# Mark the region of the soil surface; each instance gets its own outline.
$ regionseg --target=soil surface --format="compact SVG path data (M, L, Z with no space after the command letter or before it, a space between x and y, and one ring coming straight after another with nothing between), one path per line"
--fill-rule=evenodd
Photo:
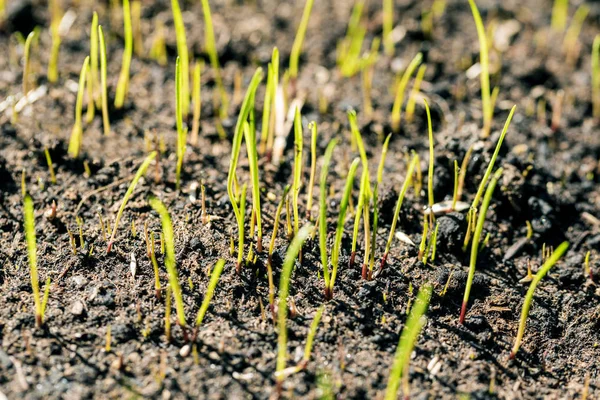
M480 252L465 325L458 322L470 257L461 247L466 228L465 212L440 216L436 258L425 265L417 258L427 197L428 146L426 114L419 100L413 121L402 120L401 131L392 136L380 194L376 260L382 256L411 150L420 154L424 190L407 194L397 227L418 246L395 239L384 271L370 282L361 279L363 232L359 230L357 262L349 268L354 208L348 214L342 245L339 274L333 300L325 301L318 242L309 239L292 275L290 304L296 308L288 323L289 367L300 361L312 317L323 303L326 307L306 369L285 379L281 394L287 398L382 398L397 345L410 305L423 283L435 285L426 323L409 364L411 398L552 399L600 397L600 290L584 272L584 255L591 250L591 271L600 277L600 129L592 116L590 62L591 45L600 25L600 4L593 2L571 58L562 50L563 34L550 31L551 0L477 1L494 41L490 54L492 87L500 87L490 138L480 139L482 112L478 71L479 45L468 1L451 0L427 36L420 27L432 1L395 1L394 57L381 55L374 68L372 93L373 115L366 115L360 74L344 79L336 66L336 46L346 33L352 1L315 1L301 60L296 94L304 99L303 122L317 121L319 134L317 148L319 160L331 138L339 138L329 173L328 225L331 247L343 187L351 160L359 154L351 148L347 111L355 108L374 176L389 123L397 76L420 50L427 67L421 91L431 104L435 143L434 196L437 202L453 197L454 159L461 163L470 145L474 148L467 168L463 201L473 200L511 106L518 106L495 166L505 168L483 226L489 239ZM28 33L35 25L42 27L39 43L32 46L32 86L43 94L13 118L11 101L3 103L0 126L0 398L268 398L276 395L277 332L269 312L265 251L237 275L229 241L238 229L226 189L232 135L242 97L256 66L266 67L274 45L281 51L281 71L285 70L303 7L303 1L211 1L218 50L230 103L228 118L221 122L227 138L218 136L215 77L205 52L201 2L182 3L191 56L207 61L202 76L202 112L199 145L187 147L182 177L182 192L175 191L176 144L174 74L177 49L169 1L142 1L143 54L132 60L129 97L123 110L110 110L112 136L103 137L101 113L85 126L82 156L74 161L66 151L73 123L79 70L89 50L89 27L94 9L108 33L109 101L112 105L123 49L122 17L105 4L84 0L62 5L76 18L61 43L58 83L49 83L45 75L51 48L46 1L8 1L6 18L0 25L0 102L21 92L23 48L13 32ZM161 222L146 200L151 193L165 201L174 222L177 265L188 319L195 316L206 291L210 269L220 257L228 260L205 319L199 330L194 354L184 355L185 338L172 313L173 337L169 344L165 336L165 301L155 298L153 268L146 253L144 225L158 236ZM23 225L22 176L35 205L40 282L52 279L44 329L36 329ZM292 183L293 137L290 133L279 165L260 157L260 169L265 249L270 239L275 210L286 184ZM521 282L530 260L534 274L542 264L542 247L552 248L567 240L570 250L537 287L522 347L514 361L509 358L528 284ZM130 181L147 152L159 147L161 159L138 185L124 213L112 252L108 255L98 216L111 226ZM381 1L367 2L365 51L382 31ZM148 57L159 19L165 23L168 63L164 67ZM273 259L276 285L288 242L283 223ZM310 156L306 156L299 212L305 216ZM206 186L206 207L212 222L202 224L199 183ZM240 182L250 182L244 144L237 175ZM50 152L58 183L51 183L43 149ZM161 283L168 284L163 255L158 252ZM257 92L257 116L262 115L264 83ZM317 216L319 188L316 184L312 214ZM309 154L310 132L304 129L305 154ZM68 231L74 233L77 249L73 251ZM358 182L356 178L352 204L357 204ZM46 217L55 201L56 218ZM107 332L110 328L111 348L106 352ZM132 258L137 265L134 277L131 272ZM527 220L534 233L528 240ZM80 246L78 216L84 244Z

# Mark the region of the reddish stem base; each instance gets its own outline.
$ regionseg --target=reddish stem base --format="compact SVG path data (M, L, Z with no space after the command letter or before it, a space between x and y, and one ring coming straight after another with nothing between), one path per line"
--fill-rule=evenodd
M462 305L459 319L459 323L464 325L464 322L466 314L467 306L467 302L463 302Z

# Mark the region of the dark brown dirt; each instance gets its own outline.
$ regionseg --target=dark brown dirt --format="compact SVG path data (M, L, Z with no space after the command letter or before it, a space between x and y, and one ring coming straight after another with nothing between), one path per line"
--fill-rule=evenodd
M457 324L470 259L459 247L466 229L464 214L439 217L438 258L427 266L417 260L417 249L395 240L385 271L373 281L360 280L360 264L348 269L353 217L347 220L335 297L327 305L308 368L284 381L283 396L293 398L382 398L409 303L425 281L435 284L427 323L418 341L410 369L412 398L582 398L586 376L590 378L588 399L600 397L600 290L584 275L583 257L591 249L593 271L600 277L598 248L600 241L600 131L591 114L590 50L600 24L600 4L593 3L580 37L581 51L574 65L565 62L561 37L549 31L551 1L478 1L484 19L500 31L510 23L520 26L500 58L491 58L502 65L491 81L500 88L491 138L480 140L481 108L479 78L467 79L466 70L478 61L478 42L467 0L450 1L430 40L420 30L421 13L431 2L396 1L395 22L405 34L391 59L382 55L375 69L372 95L375 111L371 121L364 117L360 75L342 79L335 65L335 46L344 35L352 5L351 1L315 1L302 58L298 91L307 98L302 112L305 125L314 119L319 125L318 157L332 138L341 138L330 169L329 232L333 232L341 193L352 153L346 111L355 108L374 172L384 135L388 133L396 64L402 68L421 50L428 68L422 88L432 107L435 142L435 199L452 197L454 159L461 161L470 144L475 144L465 184L465 201L472 200L511 106L518 108L496 165L505 169L484 226L491 239L480 255L465 326ZM150 46L157 17L167 22L168 67L134 56L129 96L124 111L111 111L112 137L103 137L100 114L85 129L81 159L72 161L66 151L72 125L78 75L89 46L88 34L93 2L82 0L73 9L77 17L61 46L59 83L48 84L45 75L51 40L46 28L32 54L36 88L45 84L48 93L23 110L15 124L8 109L0 117L0 397L15 398L267 398L275 394L276 331L269 316L263 317L261 306L269 303L264 254L236 275L228 240L238 232L226 189L231 141L218 139L214 106L214 73L208 66L202 75L202 135L198 147L187 146L181 193L175 191L174 67L176 48L169 1L144 1L142 16L146 51ZM235 74L242 73L244 91L257 65L266 66L273 46L280 48L284 70L304 4L266 0L254 2L211 2L226 90L232 95ZM161 223L146 201L151 192L166 202L174 222L177 262L188 319L196 314L208 284L207 270L221 257L228 262L198 337L198 358L179 355L185 339L175 325L172 343L166 343L164 332L165 303L154 298L153 275L142 234L145 222L157 234ZM421 154L421 170L426 178L428 163L425 110L419 105L413 123L402 122L402 133L392 136L380 199L381 222L376 245L377 258L383 253L399 188L405 177L409 149ZM292 278L291 293L298 313L289 323L289 366L300 360L309 326L318 307L324 303L318 244L309 240ZM11 32L49 23L45 2L10 1L9 19L0 28L0 101L21 91L21 49ZM23 169L35 205L40 281L52 280L45 329L36 329L24 234L20 183ZM542 245L556 246L565 239L571 243L569 252L539 285L529 318L523 346L514 362L508 359L527 286L521 283L529 259L535 272L540 266ZM164 137L166 148L159 165L159 183L154 182L154 168L138 186L123 215L113 253L106 254L97 214L112 223L130 180L148 150L144 139L147 132ZM293 151L291 134L281 166L260 160L266 242L270 237L275 208L285 185L291 182ZM114 93L122 52L122 21L111 21L105 4L95 5L109 33L109 94ZM419 244L426 194L408 191L398 228ZM207 58L203 50L204 25L199 1L183 6L189 45L196 57ZM192 183L205 183L208 213L217 217L208 226L201 223L201 203L189 200ZM381 33L381 2L369 2L367 42ZM553 132L549 123L558 89L566 93L559 128ZM84 248L72 253L67 228L77 233L76 215L83 218ZM274 257L276 284L288 241L282 228ZM58 183L50 184L43 148L50 148ZM232 104L223 126L231 139L239 105ZM245 149L239 167L239 181L249 180ZM535 235L522 246L514 247L526 234L526 221L531 221ZM546 99L547 120L535 114L539 98ZM328 97L328 113L318 113L319 92ZM51 222L43 215L55 200L58 216ZM111 326L112 351L104 351L107 327ZM132 253L137 259L137 275L133 279L129 267ZM256 98L260 116L264 88ZM91 176L84 175L83 159L89 163ZM89 196L92 191L120 181L104 191ZM304 215L306 193L303 188L300 211ZM440 295L449 278L447 294ZM123 368L114 368L122 356ZM163 268L160 281L168 282Z

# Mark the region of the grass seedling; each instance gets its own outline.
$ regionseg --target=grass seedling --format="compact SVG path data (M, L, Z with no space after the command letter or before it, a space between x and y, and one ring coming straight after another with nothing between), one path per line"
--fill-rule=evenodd
M108 104L107 81L107 54L104 34L101 24L98 27L99 48L100 54L100 63L101 89L101 97L104 135L106 136L110 135L110 124L108 114Z
M465 317L469 298L470 292L474 277L479 249L479 244L488 208L496 185L503 172L502 168L499 168L494 174L487 188L485 195L483 199L481 211L478 218L473 237L468 277L462 304L459 321L460 324L464 324Z
M587 251L584 261L584 271L586 277L587 275L592 282L593 280L593 274L591 269L590 262L591 251Z
M81 148L83 131L82 124L82 116L83 100L86 78L86 74L89 68L89 55L85 59L80 73L78 89L75 111L75 122L72 130L68 148L68 152L71 157L76 158L78 157Z
M203 66L202 62L197 60L194 67L193 76L192 100L193 104L193 117L192 124L191 141L192 145L196 146L198 141L198 136L200 128L201 104L201 71Z
M409 80L413 73L416 68L421 64L422 58L422 54L418 53L411 61L406 69L403 74L398 84L396 91L395 98L392 109L391 118L391 124L393 132L398 132L400 127L401 119L401 115L405 91Z
M267 82L263 107L262 129L261 136L260 153L263 154L267 153L270 155L273 147L276 109L276 96L279 77L279 52L276 46L273 50L271 61L268 67L268 71Z
M471 232L474 228L474 224L477 213L477 208L486 185L489 179L504 139L510 125L514 112L516 109L516 105L512 107L501 134L499 138L489 164L480 183L478 190L469 210L467 217L468 219L468 227L464 242L463 249L465 251L470 239ZM466 171L466 166L464 166L464 170Z
M274 301L275 289L273 280L272 265L272 257L275 245L275 242L277 235L279 227L281 211L283 207L284 203L290 189L288 184L284 189L281 199L277 207L274 222L272 234L269 246L268 258L267 263L267 269L269 284L269 303L271 307L271 311L274 312Z
M87 75L88 85L88 103L86 121L90 124L94 118L95 114L96 105L100 106L101 104L97 97L98 91L98 19L98 15L94 11L90 33L90 69Z
M186 325L184 307L180 285L179 285L176 265L174 245L174 236L172 222L166 206L158 198L151 196L148 201L151 207L160 215L162 227L163 237L166 252L165 263L168 275L170 286L174 296L179 326L180 325L183 329Z
M168 344L171 340L171 312L172 290L170 285L167 285L166 293L165 308L165 336Z
M369 258L371 250L371 241L370 218L370 211L371 193L369 193L365 190L363 193L364 198L363 201L363 217L364 241L365 241L363 262L362 269L362 279L371 279L369 272L368 274L369 266ZM364 173L365 188L368 188L370 184L369 179L368 173Z
M303 130L299 107L296 107L294 121L294 160L293 177L292 192L293 206L294 228L294 235L298 234L299 226L299 222L298 201L301 184L303 159Z
M185 155L187 139L187 130L183 125L183 116L185 115L182 109L184 106L184 99L183 82L184 78L182 77L183 71L180 57L177 57L176 64L175 80L176 84L176 116L177 138L177 154L176 177L176 190L180 191L180 179L184 155Z
M541 280L563 255L567 250L569 246L569 242L563 242L546 261L540 269L535 275L526 294L522 309L518 332L511 352L509 358L514 359L522 343L527 320L536 287Z
M285 369L287 357L287 331L286 322L288 311L287 305L291 276L295 262L302 247L312 228L310 225L306 225L298 231L287 250L282 269L280 280L278 314L278 351L276 369L276 378L278 387L280 391L284 376L281 374Z
M329 299L333 298L334 288L338 268L342 237L346 213L353 186L354 177L360 161L357 157L352 163L349 170L340 206L336 230L334 243L331 256L331 275L326 263L324 266L325 288L325 297Z
M24 66L22 80L22 84L23 96L27 98L27 95L31 89L29 85L30 81L31 59L31 54L30 56L32 43L36 38L37 34L36 33L36 29L28 34L27 38L24 45Z
M459 202L462 196L467 169L471 156L474 146L475 145L471 144L468 149L461 163L459 174L457 191L457 195L456 197Z
M145 173L148 167L153 160L156 156L157 152L153 152L148 155L142 164L137 171L127 190L117 214L112 232L112 234L107 247L107 253L110 253L112 246L114 242L118 225L128 201L133 193L137 184L140 179Z
M185 28L178 0L171 0L171 4L173 16L173 20L176 32L177 52L180 59L181 67L181 107L179 111L184 119L187 117L189 110L189 103L190 99L189 92L189 64L188 51Z
M254 101L256 90L260 82L262 73L262 69L258 67L251 81L242 104L236 125L234 133L227 183L227 189L229 198L232 205L238 226L240 242L238 252L238 259L236 269L240 269L243 256L243 232L244 222L241 208L237 200L237 196L234 192L234 185L236 181L236 170L238 162L243 134L243 128L250 116L253 120L254 108ZM242 198L245 203L245 195Z
M413 121L416 102L417 97L418 97L422 80L426 71L426 64L420 65L415 78L412 90L407 103L405 113L406 111L406 117L407 121L411 122Z
M418 155L414 154L412 159L410 163L408 168L406 177L400 192L396 205L388 239L386 245L385 251L382 257L380 265L380 270L382 270L386 263L395 233L396 227L400 212L403 200L410 185L413 179L413 174L419 163Z
M260 182L258 170L258 160L256 134L256 131L253 124L244 123L244 133L249 163L252 187L253 214L256 219L257 235L257 252L262 252L262 236L262 223L260 195ZM250 234L254 237L254 229L251 229ZM251 218L251 222L252 224L255 218Z
M134 49L136 56L140 58L143 57L144 52L142 35L141 22L141 0L133 0L131 3L131 9L132 31L133 35Z
M204 16L205 28L205 48L207 53L208 53L211 65L215 73L216 84L220 95L220 116L222 119L227 117L228 103L227 94L226 94L222 80L221 71L216 46L211 12L208 0L202 0L202 7Z
M155 296L159 301L161 297L161 286L159 274L159 267L156 259L155 248L155 237L153 231L150 236L150 240L146 239L149 244L147 251L153 267L154 276L155 280ZM145 232L146 234L146 238L148 238L148 232L146 227Z
M370 52L363 56L363 63L361 76L362 77L363 106L365 114L368 119L372 119L373 109L371 97L372 85L374 72L374 68L379 56L380 38L374 38L372 42Z
M314 1L315 0L306 0L305 6L303 11L302 18L297 31L290 55L289 74L290 79L292 82L292 86L295 86L295 82L297 78L298 74L298 70L299 60L310 16Z
M197 315L196 322L196 330L202 323L205 315L208 309L210 302L212 298L219 279L226 261L223 259L219 259L215 265L211 274L210 280L203 300L200 308Z
M382 34L385 54L388 56L393 56L394 52L394 44L392 35L394 12L394 0L383 0L382 8L383 10L383 32Z
M434 204L433 182L434 170L434 141L433 136L431 116L429 107L428 102L424 99L423 101L425 106L427 117L428 126L429 148L429 157L428 180L428 203L430 211L430 215L432 218L431 222L433 222L433 218L434 214L432 209Z
M166 66L168 61L167 56L166 44L165 37L165 28L164 23L165 22L158 18L156 20L155 32L151 48L149 54L150 57L155 60L158 64L162 66Z
M116 109L121 109L123 106L128 92L130 76L130 67L133 50L133 37L131 19L131 12L129 0L123 0L124 39L124 51L122 57L122 62L121 69L116 90L115 101L114 105Z
M350 18L346 35L342 41L338 44L337 53L337 64L343 77L350 77L357 73L362 67L360 58L360 54L367 29L362 19L363 12L366 0L358 0L354 5Z
M567 24L568 12L569 0L554 0L552 11L551 24L552 29L558 33L562 33L565 29Z
M35 228L35 222L33 201L29 195L25 195L24 200L24 227L27 244L31 284L34 297L36 327L41 328L44 322L45 311L49 289L49 285L47 281L43 302L40 296L37 265L37 252Z
M423 222L423 229L421 241L419 246L418 259L422 260L425 253L426 246L429 227L427 216L428 215L424 215Z
M320 191L319 214L319 242L321 261L324 273L325 281L325 294L326 298L329 297L328 287L329 283L328 252L327 254L327 191L326 184L329 167L333 151L337 143L337 139L333 139L329 143L324 154L320 177Z
M493 115L493 106L491 100L490 90L488 46L485 28L476 4L474 0L469 0L470 5L476 27L479 41L480 53L480 68L481 66L480 76L483 114L483 124L482 137L487 138L490 133Z
M390 140L391 138L391 134L389 134L386 139L382 147L381 156L377 172L377 179L373 189L372 201L373 205L373 218L371 248L368 279L372 279L372 272L375 260L375 246L377 242L377 234L379 217L378 200L378 191L382 181L384 167Z
M358 199L358 203L355 211L355 215L353 229L352 241L351 254L349 262L349 268L353 268L356 252L358 233L360 224L360 220L365 201L366 181L368 181L368 170L363 170L361 177L361 181Z
M310 175L308 189L307 198L306 213L309 221L312 221L312 215L313 193L316 171L316 165L317 157L316 153L317 143L317 125L315 121L313 121L309 124L309 128L311 132L311 160Z
M409 397L409 387L408 383L410 358L419 335L421 331L427 322L425 315L428 308L433 289L431 284L425 284L419 291L416 300L411 308L411 310L401 334L397 348L395 353L393 365L389 376L385 396L385 400L393 400L397 399L397 394L402 378L403 384L404 399Z
M50 83L55 83L58 79L58 72L57 63L58 65L59 52L61 41L60 29L59 28L61 20L62 10L60 9L60 5L58 1L50 1L49 4L51 16L50 28L51 38L51 42L52 40L50 55L47 72L47 78Z
M600 117L600 34L595 36L593 43L591 57L592 90L592 94L593 114L594 118L599 119Z
M563 42L563 52L565 53L568 63L572 65L574 62L579 52L579 48L578 39L584 22L590 10L588 6L582 3L577 9L573 17L570 25L565 35Z
M57 183L54 169L53 164L48 148L44 148L45 157L47 162L50 178L52 184L56 184Z
M459 173L458 161L454 159L454 188L453 193L451 210L455 211L456 210L456 206L458 199Z

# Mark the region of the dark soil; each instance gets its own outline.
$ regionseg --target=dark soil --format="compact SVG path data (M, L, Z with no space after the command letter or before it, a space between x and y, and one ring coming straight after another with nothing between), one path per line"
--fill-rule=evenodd
M333 231L346 174L352 157L346 111L355 108L374 172L384 137L388 132L395 76L421 50L428 69L421 89L431 102L435 137L435 200L452 197L454 160L461 161L470 145L474 145L462 200L472 200L511 106L518 107L496 165L505 171L489 210L484 234L490 233L489 243L480 254L465 326L457 323L470 259L460 246L466 227L464 214L452 214L439 218L438 257L427 265L417 260L418 249L396 240L383 273L372 281L361 280L360 263L348 268L353 217L347 221L334 300L324 303L318 243L309 241L292 277L291 292L298 313L289 320L288 366L300 361L310 323L319 305L327 304L307 369L284 381L284 397L319 398L333 392L337 398L381 398L410 303L424 282L434 283L428 322L419 338L409 371L413 398L459 398L463 393L473 398L581 398L589 376L589 399L600 396L600 290L583 272L584 254L592 250L592 270L599 276L600 222L600 133L591 113L590 47L600 25L600 4L594 2L580 36L581 51L574 64L565 62L561 36L550 32L551 0L478 1L484 21L497 24L496 35L510 44L499 58L494 50L492 85L500 88L491 138L480 140L481 110L479 77L468 78L466 70L479 60L477 36L467 0L451 0L429 39L420 31L421 14L432 2L396 0L395 21L404 37L396 45L394 59L382 55L375 68L372 96L375 110L371 120L364 117L360 75L342 79L336 67L335 46L345 34L352 1L315 1L301 61L298 94L307 98L302 112L305 125L314 119L319 126L318 157L332 138L340 138L330 170L329 231ZM240 101L234 101L223 124L229 140L218 138L214 106L214 72L207 66L203 72L201 137L198 147L188 146L182 179L182 194L175 191L174 69L176 46L169 1L144 1L142 9L145 50L150 48L157 18L166 21L169 62L166 68L147 58L134 57L128 103L123 111L111 111L112 137L103 137L101 115L84 128L83 156L73 161L66 152L73 121L78 74L89 47L89 29L94 2L82 0L71 6L77 18L61 44L59 83L49 85L45 76L50 46L47 5L37 0L9 1L7 19L0 27L0 101L21 91L21 47L11 33L19 30L26 35L35 24L45 27L32 56L35 87L46 86L48 92L21 112L17 122L11 122L10 106L0 118L0 398L181 398L267 398L275 394L276 333L270 315L260 310L269 303L264 254L237 276L228 243L238 233L226 189L231 139ZM285 69L304 2L259 1L211 2L226 90L232 95L236 73L242 76L242 95L257 65L267 66L273 46L278 46ZM142 232L145 223L158 234L161 223L146 201L150 192L161 198L171 211L176 235L176 257L188 319L195 315L207 289L208 269L221 257L228 261L197 339L197 357L179 355L185 341L180 328L173 326L173 340L167 344L164 332L165 304L154 297L153 274ZM428 147L425 112L419 104L413 123L403 121L401 133L392 136L380 198L381 221L376 244L377 258L383 253L399 188L405 177L408 151L415 149L421 156L423 177L427 177ZM22 170L35 205L40 283L52 278L45 329L36 329L23 225L21 183ZM534 272L540 267L542 245L555 247L566 239L571 245L567 254L537 288L523 345L514 361L508 359L528 284L519 283L530 259ZM158 167L159 182L154 182L154 168L138 186L125 211L113 251L107 256L97 213L112 224L130 180L149 149L144 137L163 136L167 147ZM294 137L290 135L281 166L260 160L266 245L283 187L291 181ZM94 5L109 35L109 94L113 96L122 55L122 20L111 20L105 3ZM427 203L426 190L416 195L411 189L404 203L398 228L418 244L422 234L422 207ZM195 1L183 5L189 44L194 56L206 59L201 5ZM368 42L381 32L381 1L367 4ZM191 185L204 182L208 214L217 217L208 225L201 224L201 203L190 199ZM84 248L72 252L67 228L77 235L76 215L83 218ZM288 242L281 228L274 259L276 284ZM558 90L565 93L559 128L552 131L550 122ZM43 148L50 149L58 183L51 185ZM243 149L238 173L241 183L249 180L247 158ZM539 99L546 99L547 119L535 114ZM318 105L320 93L328 99L328 112L321 115ZM58 217L51 221L43 215L56 201ZM531 221L534 237L525 241L526 221ZM518 30L508 38L504 28L517 22ZM137 258L137 276L130 275L131 256ZM104 351L108 326L112 337L111 351ZM261 116L264 88L257 95L257 111ZM306 190L301 193L301 214L305 212ZM85 174L83 159L89 164L91 176ZM163 268L160 281L166 286L167 276Z

